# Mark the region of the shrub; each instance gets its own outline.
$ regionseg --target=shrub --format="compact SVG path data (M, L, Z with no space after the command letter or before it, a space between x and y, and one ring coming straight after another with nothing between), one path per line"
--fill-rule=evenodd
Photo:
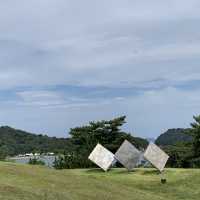
M92 162L89 161L88 158L77 154L78 153L72 153L70 154L60 155L59 157L55 158L54 165L53 165L55 169L70 169L81 168L85 168L92 167L93 166Z
M200 157L192 159L190 161L190 167L193 168L199 168L200 166Z
M28 163L28 164L33 165L45 165L45 162L36 158L30 158L29 162Z

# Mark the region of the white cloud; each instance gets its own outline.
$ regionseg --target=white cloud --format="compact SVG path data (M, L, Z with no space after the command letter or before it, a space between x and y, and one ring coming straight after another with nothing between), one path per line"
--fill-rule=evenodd
M1 124L8 124L20 128L36 132L40 132L47 133L51 135L66 136L69 128L85 124L92 120L109 119L121 115L127 115L127 125L123 128L138 136L148 137L151 136L156 136L169 128L189 127L193 115L197 115L200 108L199 94L200 90L184 90L170 87L159 90L148 90L145 92L135 96L126 96L113 98L109 98L102 100L97 99L96 102L92 99L80 99L75 98L71 103L64 102L56 104L57 98L61 101L59 95L50 92L44 91L25 92L25 94L20 94L25 100L23 107L11 104L7 107L1 104L1 111L0 118ZM28 96L30 95L30 100Z
M88 119L110 117L118 114L129 113L129 117L137 121L136 125L143 135L147 134L147 128L142 128L142 116L147 116L149 121L145 127L150 126L157 134L161 127L166 127L163 120L158 125L153 121L157 114L160 116L166 112L170 115L169 110L174 109L176 114L169 120L174 120L174 124L169 122L171 126L187 121L185 115L189 117L198 107L198 96L196 90L184 91L179 91L174 85L186 84L200 79L199 57L200 47L200 29L198 25L200 20L200 2L196 0L170 0L166 1L154 0L150 1L144 0L103 1L89 0L84 1L60 0L9 0L0 2L0 91L11 89L15 91L16 88L38 88L30 91L24 90L17 91L17 96L20 100L11 99L5 109L11 113L9 106L19 105L22 112L15 108L12 119L5 111L1 116L3 121L4 115L8 123L15 121L19 111L29 116L33 108L38 109L45 107L46 111L36 110L50 120L55 118L48 114L54 108L54 114L72 121L84 122ZM100 98L84 97L80 95L62 94L57 91L39 89L54 85L67 85L110 87L115 89L120 88L118 94L108 98ZM123 94L121 88L135 88L140 89L139 96L132 98L128 95ZM75 109L72 119L68 114L64 114L63 108L67 110ZM55 127L64 126L64 119L62 124L56 121ZM41 119L40 115L33 114L34 118ZM139 121L134 117L136 112L139 116ZM16 125L23 123L17 119ZM66 126L68 127L74 123L69 122ZM97 89L97 96L102 91ZM30 123L27 127L35 127ZM150 111L147 115L145 108ZM133 105L133 112L129 108ZM175 110L181 106L181 110ZM132 129L135 125L129 125ZM79 117L80 112L84 113ZM147 92L143 94L145 88Z

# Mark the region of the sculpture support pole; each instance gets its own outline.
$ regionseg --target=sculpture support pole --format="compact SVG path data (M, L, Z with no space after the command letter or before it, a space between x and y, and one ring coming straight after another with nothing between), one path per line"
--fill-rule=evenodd
M161 183L164 184L168 181L166 179L165 176L164 171L161 171L160 173Z

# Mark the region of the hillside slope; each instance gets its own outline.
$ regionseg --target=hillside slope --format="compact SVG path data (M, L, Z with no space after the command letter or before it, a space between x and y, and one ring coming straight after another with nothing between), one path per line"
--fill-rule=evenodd
M0 199L5 200L81 200L147 200L151 199L156 200L199 200L200 192L200 170L170 169L166 171L167 184L163 185L160 182L160 177L154 169L138 169L133 172L129 173L124 169L115 169L105 173L100 170L95 169L85 170L66 170L58 171L42 167L0 162Z
M184 129L178 128L180 129L170 129L166 131L166 132L162 134L156 139L155 143L158 145L163 146L174 145L179 142L187 142L192 140L192 137L186 134L186 131L189 129Z
M67 148L70 148L70 143L68 139L52 137L49 137L45 135L38 135L15 129L7 126L2 126L4 127L0 127L0 151L2 154L2 151L9 155L14 155L32 152L53 152L62 151Z

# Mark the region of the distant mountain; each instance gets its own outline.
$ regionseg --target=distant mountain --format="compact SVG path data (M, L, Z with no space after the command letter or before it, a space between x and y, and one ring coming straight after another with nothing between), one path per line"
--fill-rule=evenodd
M155 142L155 138L146 138L146 139L150 144L151 142L154 143Z
M186 132L189 129L185 129L180 128L176 129L170 129L166 131L166 132L162 134L156 139L155 143L160 146L163 146L174 145L179 142L188 142L192 140L192 136L187 135Z
M38 135L15 129L7 126L2 126L4 127L0 127L0 153L4 152L5 153L10 156L32 152L41 152L39 153L46 152L62 152L70 148L70 143L69 139L65 138L48 137L47 135Z

